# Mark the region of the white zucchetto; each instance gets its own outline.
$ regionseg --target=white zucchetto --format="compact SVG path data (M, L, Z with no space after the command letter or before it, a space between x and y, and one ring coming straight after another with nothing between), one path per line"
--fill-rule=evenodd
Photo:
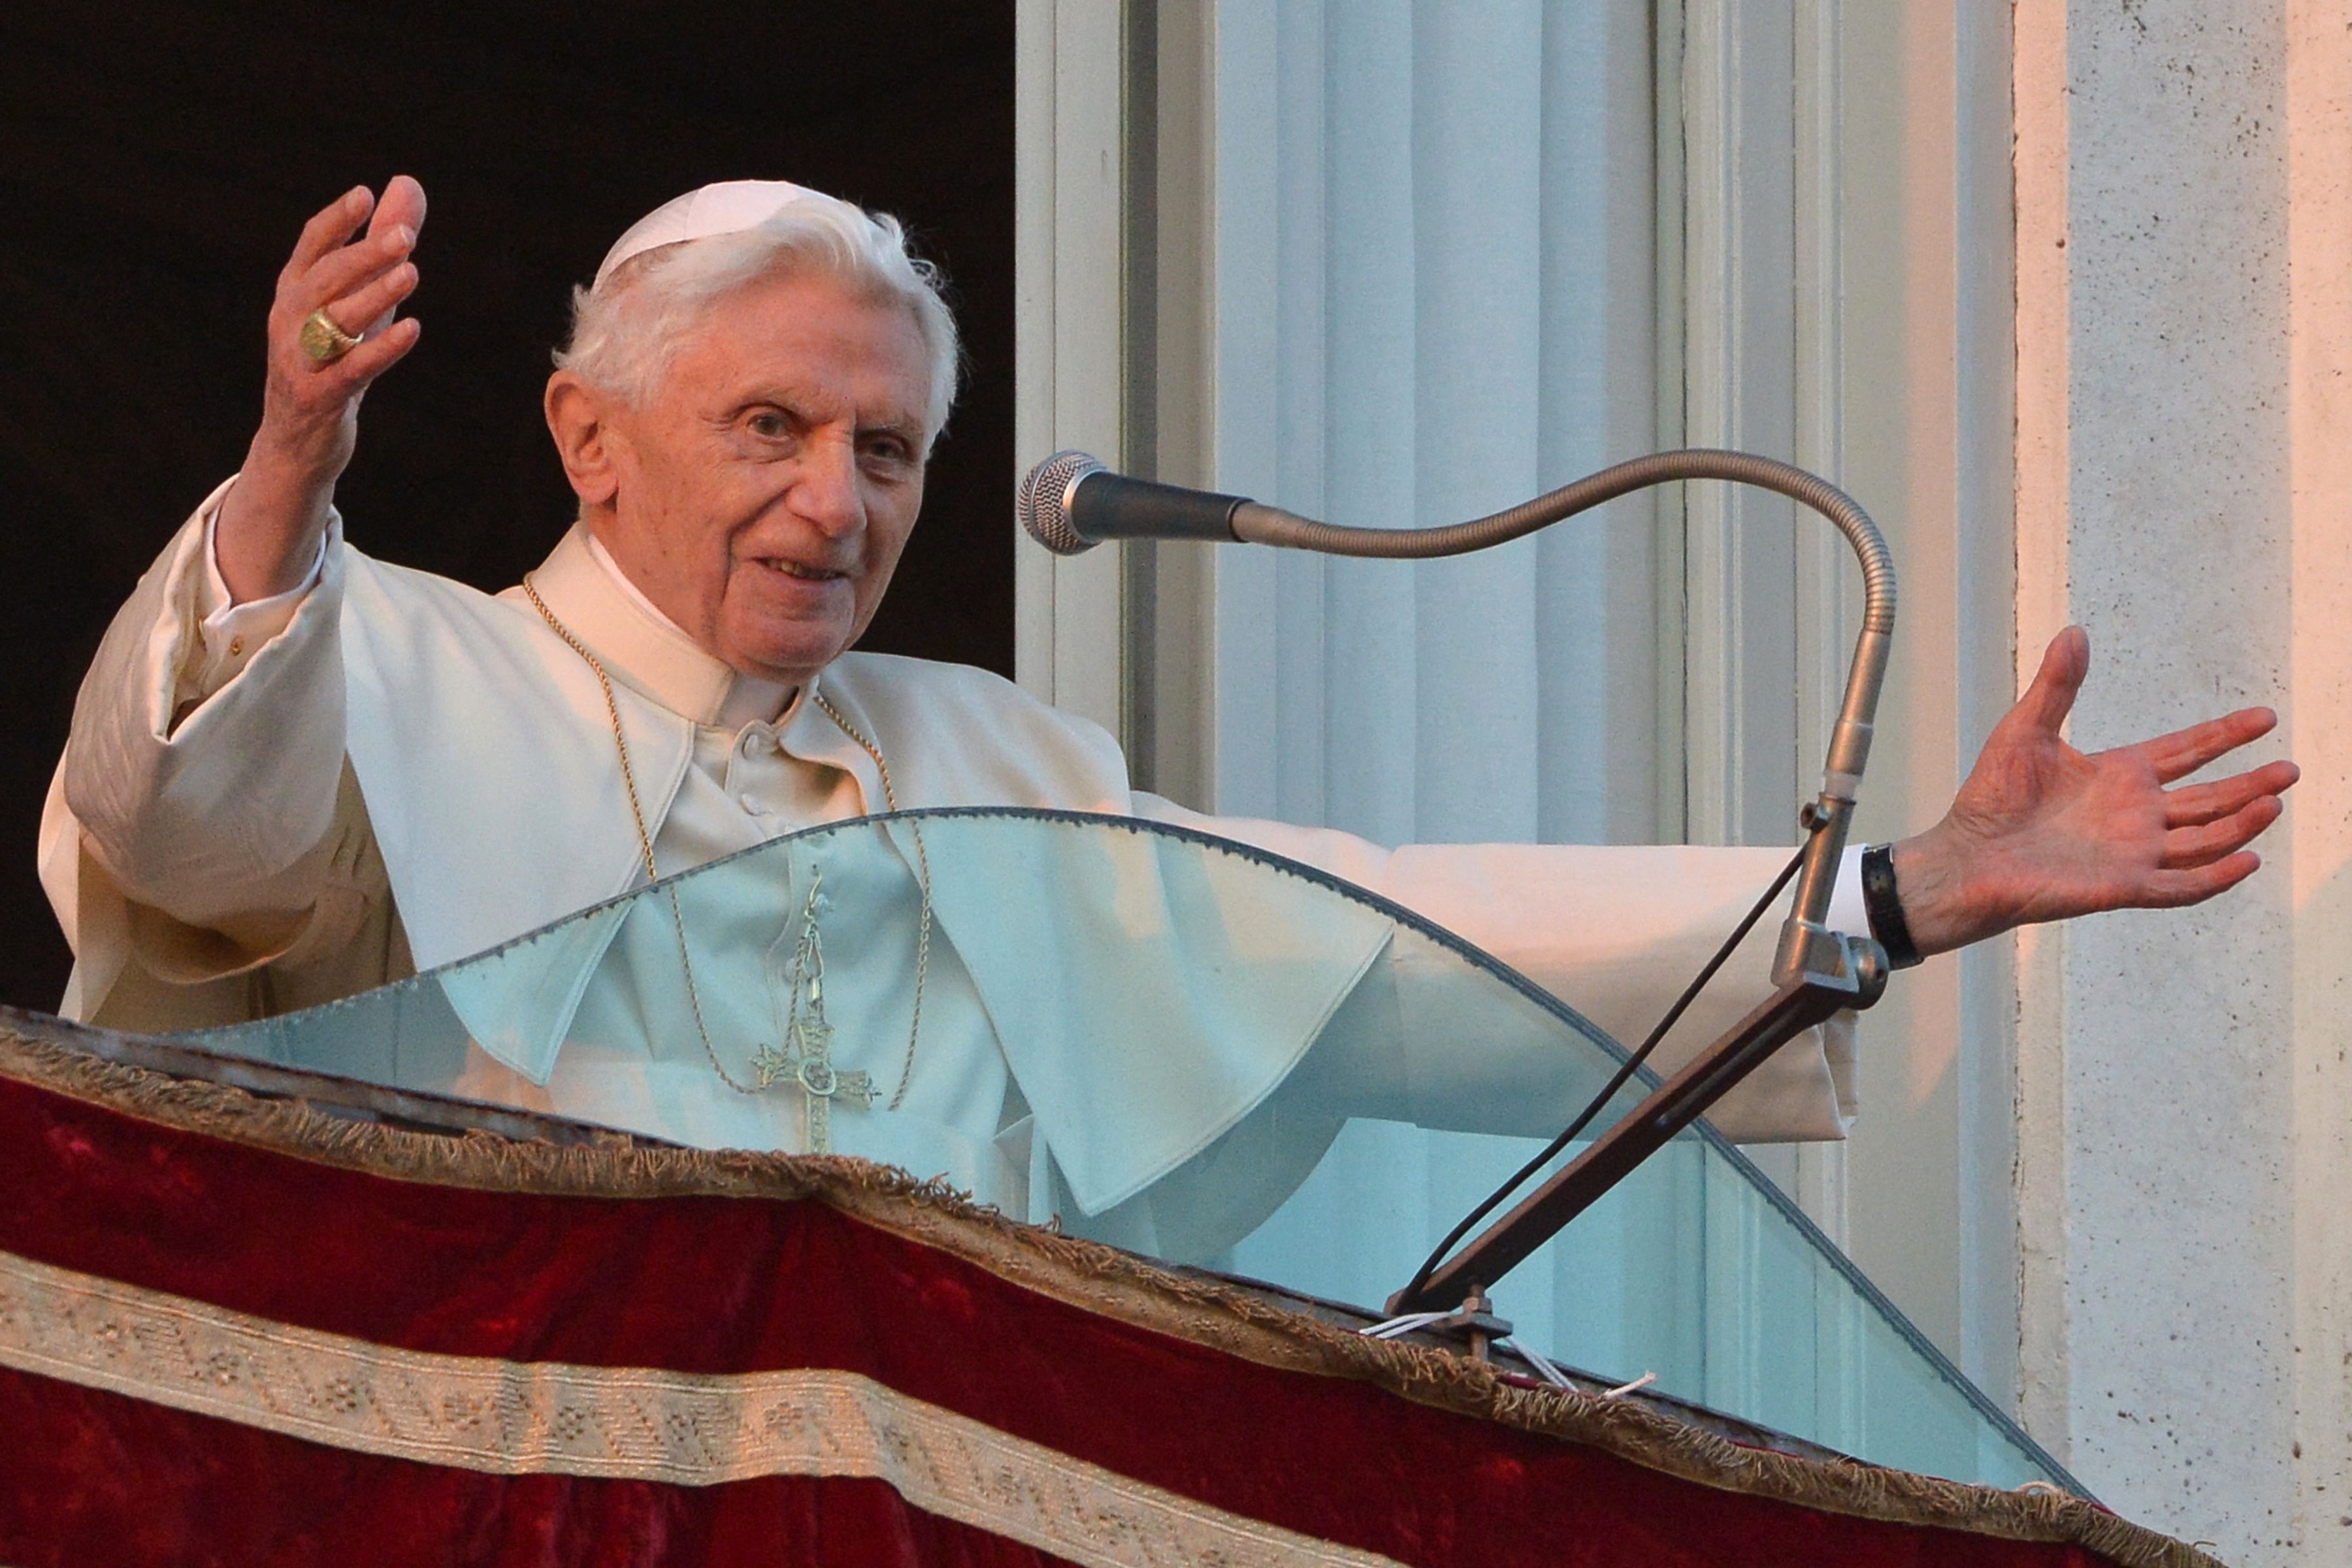
M595 274L591 291L601 290L610 276L625 262L641 254L670 244L751 230L796 203L812 202L844 208L869 223L862 210L836 198L786 181L739 180L706 184L665 203L630 226L611 247Z

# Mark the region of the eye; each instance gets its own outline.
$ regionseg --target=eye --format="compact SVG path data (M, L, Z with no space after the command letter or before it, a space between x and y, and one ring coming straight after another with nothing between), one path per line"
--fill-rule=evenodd
M869 434L861 439L861 448L867 461L888 467L904 467L915 462L916 454L913 444L904 436L895 432L882 431Z
M782 412L770 408L754 410L746 421L746 427L753 434L766 439L786 439L792 435L791 423Z

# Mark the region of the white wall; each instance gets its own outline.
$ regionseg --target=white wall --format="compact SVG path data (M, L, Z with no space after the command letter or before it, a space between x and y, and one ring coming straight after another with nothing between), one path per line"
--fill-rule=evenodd
M2018 10L2019 620L2028 647L2070 619L2090 626L2096 665L2073 733L2086 748L2133 739L2243 701L2279 705L2308 775L2254 882L2195 915L2115 915L2032 935L2021 954L2020 1113L2025 1410L2031 1427L2125 1512L2212 1542L2232 1563L2321 1564L2352 1561L2352 1435L2347 1435L2347 1257L2352 1236L2344 1000L2352 960L2346 782L2351 476L2345 375L2352 366L2352 13L2340 2L2033 0Z

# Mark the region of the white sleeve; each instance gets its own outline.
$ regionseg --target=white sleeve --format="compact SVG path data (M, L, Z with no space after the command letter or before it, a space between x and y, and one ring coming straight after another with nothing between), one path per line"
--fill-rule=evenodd
M224 689L267 642L281 634L292 620L302 601L319 583L326 558L327 542L323 535L310 572L298 587L263 599L243 602L235 600L218 569L216 532L218 507L216 502L202 512L205 525L202 574L194 580L196 634L188 651L192 666L184 670L182 689L201 700Z
M1389 898L1471 942L1533 980L1630 1048L1644 1037L1786 862L1789 848L1598 846L1410 846L1391 851L1344 833L1247 819L1207 817L1139 792L1136 814L1234 838L1319 868ZM1747 1142L1842 1138L1855 1111L1853 1015L1795 1038L1717 1104L1709 1118L1727 1135ZM1776 910L1759 923L1651 1060L1661 1076L1670 1075L1771 993L1769 974L1781 921ZM1472 1062L1458 1062L1450 1072L1412 1075L1427 1086L1411 1118L1431 1125L1467 1127L1484 1118L1486 1131L1518 1131L1507 1086L1486 1080ZM1418 984L1412 965L1398 965L1397 1001L1405 1038L1447 1036L1444 1018L1423 1009L1443 1006L1443 987ZM1838 884L1856 883L1852 914L1859 916L1858 853L1848 854ZM1833 900L1832 923L1849 915Z
M187 521L115 617L80 688L62 770L63 800L87 847L128 899L191 925L215 929L260 917L297 915L311 906L320 875L317 855L334 821L344 756L344 692L339 626L342 589L341 521L331 518L314 584L292 595L241 606L227 605L211 562L210 528L226 484Z

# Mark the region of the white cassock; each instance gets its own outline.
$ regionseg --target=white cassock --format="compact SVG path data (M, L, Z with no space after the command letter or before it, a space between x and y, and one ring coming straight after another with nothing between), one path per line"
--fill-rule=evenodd
M114 622L86 681L42 824L41 876L78 959L62 1012L88 1022L151 1032L227 1025L337 999L480 952L641 884L643 863L595 676L514 590L496 596L360 554L331 526L312 584L278 600L231 607L210 559L209 524L226 485L183 528ZM971 892L1007 868L959 876L956 836L933 832L940 935L902 1104L838 1113L832 1146L950 1180L1018 1215L1060 1215L1095 1235L1170 1256L1206 1256L1233 1242L1284 1196L1351 1114L1522 1135L1553 1131L1591 1085L1537 1041L1473 1046L1413 1020L1443 1015L1446 985L1326 900L1295 912L1320 945L1292 971L1297 994L1266 1003L1271 1028L1202 1029L1181 1041L1139 1015L1112 1034L1055 1012L1051 987L999 985L1004 958ZM1200 829L1313 865L1410 908L1513 965L1621 1039L1643 1036L1786 859L1784 849L1542 846L1378 847L1343 833L1201 815L1129 786L1118 748L1102 731L971 668L851 652L820 677L825 700L883 752L902 808L1006 805L1130 816ZM802 829L886 809L874 759L803 692L738 677L661 616L576 527L532 578L550 608L610 671L658 866L666 877ZM535 995L563 994L554 1008L453 992L472 1042L413 1086L551 1110L704 1146L802 1148L799 1096L738 1094L720 1082L679 1013L678 954L666 904L639 899L551 956ZM1851 1016L1792 1042L1716 1108L1715 1124L1743 1141L1839 1138L1853 1111ZM781 889L730 884L725 866L692 881L691 924L713 1050L733 1051L760 1030L730 999L765 996ZM920 887L899 858L864 856L828 868L836 966L849 929L877 932L873 959L910 971ZM1659 1053L1668 1072L1763 997L1777 920L1764 921ZM897 1077L906 1023L837 1017L839 1067ZM1850 863L1832 922L1862 929ZM1031 878L1090 875L1030 862Z

